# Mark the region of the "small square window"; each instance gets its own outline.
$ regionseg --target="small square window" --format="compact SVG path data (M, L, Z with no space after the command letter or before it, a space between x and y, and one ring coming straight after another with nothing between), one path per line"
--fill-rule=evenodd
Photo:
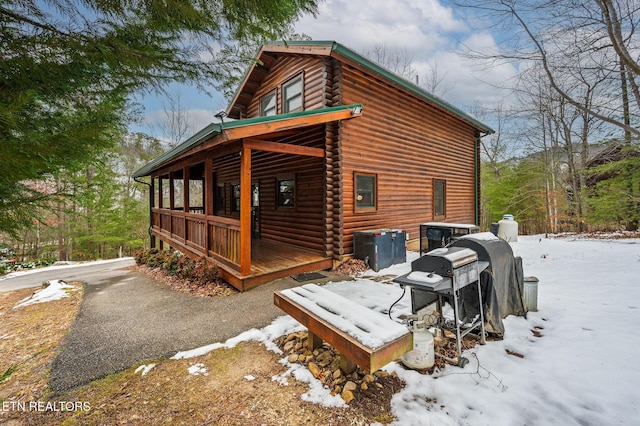
M272 116L277 114L277 93L275 89L269 93L261 98L260 104L261 112L261 116Z
M355 174L355 209L376 209L376 175Z
M278 201L278 207L295 207L295 179L291 178L287 178L285 179L278 179L278 186L277 191Z
M433 197L434 207L434 216L445 216L446 212L446 182L443 180L434 180L434 193Z
M286 113L294 112L303 110L303 85L302 74L288 82L283 86L283 112Z

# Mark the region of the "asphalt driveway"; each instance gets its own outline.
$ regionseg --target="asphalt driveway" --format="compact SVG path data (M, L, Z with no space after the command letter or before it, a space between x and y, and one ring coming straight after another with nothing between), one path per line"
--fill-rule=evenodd
M178 352L217 342L222 342L252 328L261 328L271 323L275 318L285 314L273 305L273 292L302 284L290 278L274 281L245 292L222 298L201 298L178 293L140 273L123 268L110 275L102 275L95 279L88 275L85 280L85 295L78 315L62 345L59 354L52 366L50 388L55 393L59 393L127 368L137 363L171 356Z

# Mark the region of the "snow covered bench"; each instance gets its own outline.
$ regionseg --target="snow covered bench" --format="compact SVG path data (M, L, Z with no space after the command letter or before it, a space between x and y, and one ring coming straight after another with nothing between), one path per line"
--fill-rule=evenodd
M405 326L394 321L382 314L314 284L309 284L281 291L274 292L274 304L298 321L308 329L310 350L322 345L322 341L326 341L342 354L342 368L347 372L352 372L356 365L368 372L374 372L412 349L413 345L413 336Z

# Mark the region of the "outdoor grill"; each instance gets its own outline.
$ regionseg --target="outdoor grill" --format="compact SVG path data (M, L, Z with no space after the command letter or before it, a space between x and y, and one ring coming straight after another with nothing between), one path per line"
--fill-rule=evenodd
M455 290L459 289L477 281L478 279L478 257L476 252L467 248L452 247L448 248L440 248L430 251L426 255L419 258L412 263L412 271L433 273L442 277L451 278L451 283L447 280L442 280L439 285L445 289L450 289L452 285ZM414 277L419 278L419 274L413 274Z
M480 327L480 343L485 344L484 318L482 308L482 298L479 278L480 272L488 267L489 262L479 262L477 253L470 248L458 247L447 247L433 250L412 262L412 271L393 280L403 286L410 286L412 294L412 310L415 314L426 305L438 301L437 309L441 314L442 310L443 298L449 300L454 310L454 319L458 360L449 360L462 367L468 361L461 357L461 339L473 330ZM458 304L459 290L473 283L477 284L480 309L478 318L461 331ZM440 328L444 328L444 324L440 324Z

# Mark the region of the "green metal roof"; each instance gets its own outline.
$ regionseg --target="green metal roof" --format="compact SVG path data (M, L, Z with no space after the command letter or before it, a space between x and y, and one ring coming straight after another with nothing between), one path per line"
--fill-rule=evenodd
M449 103L407 80L390 71L348 48L334 41L278 41L268 43L265 47L269 45L289 46L331 47L331 52L350 60L382 78L395 84L425 100L440 107L487 134L496 133L493 129ZM198 145L227 129L280 120L353 108L355 105L341 106L266 117L259 117L219 123L211 123L181 144L153 160L135 172L133 177L140 177L149 175L152 171L164 165Z
M212 123L207 126L181 144L166 152L139 169L133 175L134 178L147 176L156 169L166 164L195 147L228 129L243 127L258 124L281 121L293 118L297 118L318 115L339 111L348 110L358 107L362 108L362 104L353 104L327 108L303 111L272 116L263 116L219 123Z
M496 132L492 128L483 123L449 103L438 97L428 92L419 86L403 78L339 43L332 41L275 41L267 44L273 45L288 46L306 46L331 47L331 51L356 63L366 69L430 102L439 106L482 131L491 134Z

